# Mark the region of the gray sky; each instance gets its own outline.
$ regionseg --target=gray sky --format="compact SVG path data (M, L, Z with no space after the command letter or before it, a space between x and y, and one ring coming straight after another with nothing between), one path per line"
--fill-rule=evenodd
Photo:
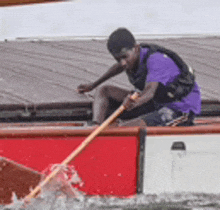
M0 8L0 40L7 38L25 37L48 36L108 36L115 28L123 26L129 28L134 34L192 34L197 33L202 34L206 33L215 34L220 34L220 23L219 19L220 7L220 1L214 0L156 0L104 0L77 0L67 2L43 4L39 4L10 7L4 7Z

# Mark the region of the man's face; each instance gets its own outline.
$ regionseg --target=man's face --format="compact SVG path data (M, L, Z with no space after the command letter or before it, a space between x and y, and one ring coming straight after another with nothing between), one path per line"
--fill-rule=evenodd
M139 62L139 46L137 45L131 49L127 49L123 48L120 53L119 55L113 57L121 64L121 65L126 71L130 72L137 67L137 66Z

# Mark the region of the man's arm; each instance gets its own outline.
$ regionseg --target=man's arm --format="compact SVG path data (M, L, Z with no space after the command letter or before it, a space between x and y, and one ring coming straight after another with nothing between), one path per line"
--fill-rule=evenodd
M92 90L102 83L109 79L110 78L119 74L123 72L124 70L124 68L118 63L115 64L111 67L110 68L106 73L102 75L99 79L92 83L88 84L83 84L78 86L77 89L79 93L81 93L88 92Z
M126 106L127 110L131 110L143 104L148 102L152 99L153 99L154 96L158 87L159 83L157 82L151 82L147 83L143 91L140 93L138 98L134 101L131 99L130 100L130 96L127 97L123 103Z
M138 98L137 103L139 103L141 105L145 103L146 103L152 99L153 99L153 98L158 87L158 82L149 82L151 83L147 83L144 89L140 95L139 100Z

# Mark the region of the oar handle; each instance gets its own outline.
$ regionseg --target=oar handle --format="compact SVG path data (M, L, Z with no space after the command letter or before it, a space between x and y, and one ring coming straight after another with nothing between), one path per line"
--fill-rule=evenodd
M108 118L97 128L75 149L61 164L62 165L66 165L70 162L86 147L94 138L95 137L103 130L113 121L127 108L123 105L122 105ZM139 95L136 91L131 97L132 100L134 100L138 98Z
M75 149L58 167L54 170L37 186L32 190L30 194L25 197L25 201L29 203L30 199L36 196L36 194L40 192L42 187L46 185L49 181L59 173L62 167L67 165L84 149L85 149L88 144L104 129L127 108L123 105L122 105L108 118L97 128ZM133 95L132 93L131 99L134 100L138 98L139 95L136 91Z

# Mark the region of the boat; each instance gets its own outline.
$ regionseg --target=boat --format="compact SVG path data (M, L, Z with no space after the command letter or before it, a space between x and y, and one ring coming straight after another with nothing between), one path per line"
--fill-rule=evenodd
M220 146L219 140L220 134L220 122L219 118L212 118L208 119L201 119L196 121L197 125L189 127L118 127L108 128L101 132L70 164L73 166L84 183L82 186L78 186L78 189L88 195L93 196L97 195L106 196L126 197L138 194L158 194L164 192L200 192L219 193L218 165L220 164L219 154ZM1 148L0 157L0 165L1 169L0 174L0 194L0 204L6 204L11 202L13 191L19 199L25 197L42 179L42 172L52 164L60 164L94 129L86 128L75 122L67 122L64 123L18 123L2 126L0 130L0 142Z
M100 76L99 68L105 69L112 64L112 58L107 53L105 47L106 40L45 40L37 39L22 39L0 42L1 77L0 82L1 89L0 118L0 204L10 203L14 192L18 198L23 198L44 178L43 174L51 164L59 164L95 129L87 125L92 115L92 104L94 92L86 95L80 95L74 90L81 83L92 80ZM196 78L202 90L202 114L195 119L195 125L188 127L108 127L95 138L69 165L74 167L84 184L76 187L87 195L127 197L139 194L158 194L162 192L180 192L184 191L214 193L219 193L219 180L218 176L220 160L219 154L220 120L220 105L218 66L218 53L219 37L190 37L146 40L178 51L196 70ZM120 76L110 81L111 83L127 89L131 86ZM212 60L212 65L203 61L208 57ZM81 58L87 58L86 62Z

